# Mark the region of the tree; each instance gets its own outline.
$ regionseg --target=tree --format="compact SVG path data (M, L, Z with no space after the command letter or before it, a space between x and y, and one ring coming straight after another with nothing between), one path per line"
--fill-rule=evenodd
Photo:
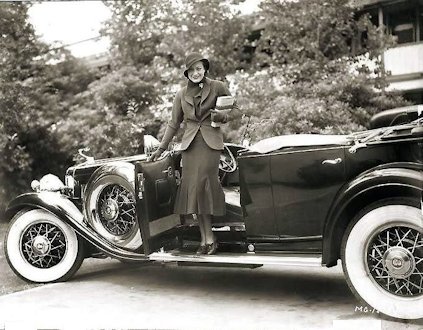
M112 70L96 82L90 85L86 94L74 109L74 113L65 127L78 129L74 126L91 127L84 142L90 145L94 154L102 156L114 156L134 153L142 151L140 143L141 132L157 135L159 129L166 120L177 88L185 79L182 74L183 62L188 49L194 49L205 52L213 58L213 75L220 75L225 68L234 72L236 65L234 40L238 38L240 29L236 16L228 7L229 2L223 4L219 1L185 0L176 2L143 0L144 1L104 2L112 10L112 17L101 32L111 39ZM95 113L97 124L81 116L81 109ZM225 38L225 32L233 34L235 38ZM69 142L69 135L62 131L63 137ZM76 137L74 147L81 144Z
M28 22L28 3L0 3L0 64L0 197L12 196L28 187L29 181L49 172L63 176L66 167L72 164L75 151L82 146L90 146L95 157L121 156L142 152L142 134L147 133L160 136L169 115L175 93L186 81L182 74L186 52L200 51L211 59L211 77L229 81L243 112L252 118L254 132L250 131L254 139L280 134L299 133L346 133L364 128L370 116L383 109L403 105L404 101L397 95L382 91L387 82L378 60L383 50L392 44L391 38L372 25L368 17L355 17L355 11L346 0L323 2L316 0L288 1L262 0L260 13L243 17L234 6L241 0L181 0L175 1L129 0L125 1L104 1L112 11L112 16L101 32L111 38L111 70L106 72L94 72L64 49L53 49L37 40L33 28ZM225 127L227 139L239 141L248 122L247 118L240 122L231 122ZM371 67L364 58L374 63Z
M71 107L69 117L61 122L58 128L62 143L74 151L82 147L90 147L92 153L96 158L129 155L143 152L142 138L144 133L157 135L158 129L158 124L151 111L151 107L158 97L157 92L152 84L146 82L139 78L141 74L134 66L126 66L105 75L98 80L91 83L86 91L77 95L75 105Z
M368 16L355 17L355 9L350 6L348 0L337 0L326 2L316 0L286 1L266 0L261 3L261 19L264 23L252 61L251 67L247 74L235 76L235 81L238 86L240 100L246 113L254 116L263 123L255 132L257 139L277 134L302 133L345 133L365 128L372 114L384 109L404 105L405 101L396 93L384 93L383 88L387 84L385 75L381 74L380 56L387 47L393 45L393 38L383 33L371 23Z
M59 122L68 115L68 109L72 103L73 95L82 91L94 77L81 63L77 61L67 52L62 49L52 50L48 46L37 39L33 27L28 21L28 9L31 4L19 2L0 3L0 29L2 33L0 40L0 56L1 60L0 73L0 205L3 209L9 198L27 190L32 180L50 172L63 177L66 167L72 163L72 156L66 146L61 145L56 129Z
M138 68L153 64L155 58L160 57L166 60L167 68L181 67L187 52L194 50L202 52L212 58L215 65L212 68L214 76L220 76L224 73L233 72L238 65L238 59L246 34L246 28L238 12L231 6L241 1L198 0L160 1L145 0L139 1L131 0L126 2L105 1L106 5L112 10L112 19L105 26L103 33L111 38L112 50L116 65L133 65Z
M6 197L13 187L21 187L25 183L26 175L19 175L19 173L26 173L30 172L31 157L22 142L20 133L28 131L35 117L36 107L33 101L34 94L29 83L36 78L42 70L42 64L37 58L42 52L43 46L37 42L32 26L25 21L28 6L18 3L1 3L0 8L0 29L2 33L0 40L0 56L1 60L0 71L0 134L1 138L0 165L0 203L3 207Z
M244 42L247 37L249 28L246 21L233 6L241 1L198 0L192 1L182 0L179 3L178 17L174 19L174 26L169 34L164 38L160 48L161 51L169 56L173 61L173 65L182 66L185 56L192 50L196 50L208 56L211 61L211 76L215 78L224 79L229 74L234 73L240 65L240 59L243 48Z
M153 97L149 109L156 119L152 124L155 129L147 129L148 133L155 132L162 123L159 137L163 132L163 128L169 114L175 93L181 84L185 83L185 79L182 74L185 56L190 51L200 51L211 59L211 77L225 79L227 73L234 73L239 65L239 59L243 44L247 34L247 29L244 21L232 6L240 1L213 1L197 0L193 1L183 0L173 2L144 0L145 1L127 1L123 2L105 1L112 11L112 19L108 22L103 30L103 34L109 36L112 42L113 71L120 71L124 67L137 73L137 80L146 87L151 86L158 97ZM148 121L152 118L142 118L138 113L139 122Z

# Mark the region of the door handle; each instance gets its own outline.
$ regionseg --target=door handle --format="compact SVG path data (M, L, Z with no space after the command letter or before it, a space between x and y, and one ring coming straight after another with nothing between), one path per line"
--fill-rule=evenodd
M342 159L341 158L338 158L334 159L329 159L322 161L323 166L324 165L328 164L330 165L334 165L338 164L342 162Z
M141 199L143 198L143 193L145 188L144 185L144 177L143 173L139 173L137 174L138 186L138 198Z
M162 171L162 173L167 174L169 178L170 177L173 177L173 170L171 166L170 165L167 169Z

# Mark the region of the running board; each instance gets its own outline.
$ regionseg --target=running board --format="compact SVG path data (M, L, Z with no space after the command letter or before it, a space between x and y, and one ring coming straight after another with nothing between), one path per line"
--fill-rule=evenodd
M322 266L322 259L321 255L291 255L260 254L248 253L243 254L225 253L220 253L213 255L196 255L178 252L156 252L149 255L147 259L154 261L180 262L201 263L235 264L258 265L269 265L292 266L304 266L308 267L313 266Z

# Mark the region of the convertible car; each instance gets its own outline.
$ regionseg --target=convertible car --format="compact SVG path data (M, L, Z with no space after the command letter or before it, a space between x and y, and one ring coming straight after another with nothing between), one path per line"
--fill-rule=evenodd
M175 193L181 178L181 154L176 150L169 151L161 160L148 163L146 154L129 157L97 160L87 156L85 162L68 168L63 184L56 176L48 175L32 183L33 192L20 195L9 204L7 211L10 224L5 240L5 252L9 265L17 275L28 281L37 282L66 281L76 272L86 257L113 257L125 262L148 261L172 261L184 264L201 263L255 268L263 265L316 266L332 267L341 261L348 285L356 296L381 313L400 319L417 319L423 317L423 216L422 212L423 168L422 156L423 130L422 106L413 106L384 112L375 117L370 130L347 135L329 135L307 134L279 136L266 139L247 147L227 143L220 159L220 179L225 191L227 210L226 217L214 217L213 230L219 242L219 249L216 255L196 255L200 237L195 215L183 217L172 213Z

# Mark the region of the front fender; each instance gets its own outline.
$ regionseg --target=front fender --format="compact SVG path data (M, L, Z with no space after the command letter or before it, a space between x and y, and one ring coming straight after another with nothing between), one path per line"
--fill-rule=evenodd
M67 223L72 220L73 221L81 223L83 222L83 215L75 205L66 197L56 192L49 192L45 191L45 192L22 194L10 202L6 210L6 215L8 219L12 218L15 214L24 208L41 208L55 215Z
M335 265L338 258L343 235L345 230L349 223L360 210L366 206L378 200L387 198L398 197L411 197L417 199L421 198L423 187L423 168L421 164L409 163L394 163L378 166L363 173L344 186L337 196L328 214L327 220L323 232L323 255L322 262L328 266Z
M36 193L34 192L21 195L11 201L6 210L6 216L10 219L21 210L27 208L41 208L53 214L69 225L84 239L96 247L101 251L112 257L124 260L136 261L147 260L143 254L136 253L119 248L108 241L87 225L83 215L75 205L66 197L55 192L42 192Z

